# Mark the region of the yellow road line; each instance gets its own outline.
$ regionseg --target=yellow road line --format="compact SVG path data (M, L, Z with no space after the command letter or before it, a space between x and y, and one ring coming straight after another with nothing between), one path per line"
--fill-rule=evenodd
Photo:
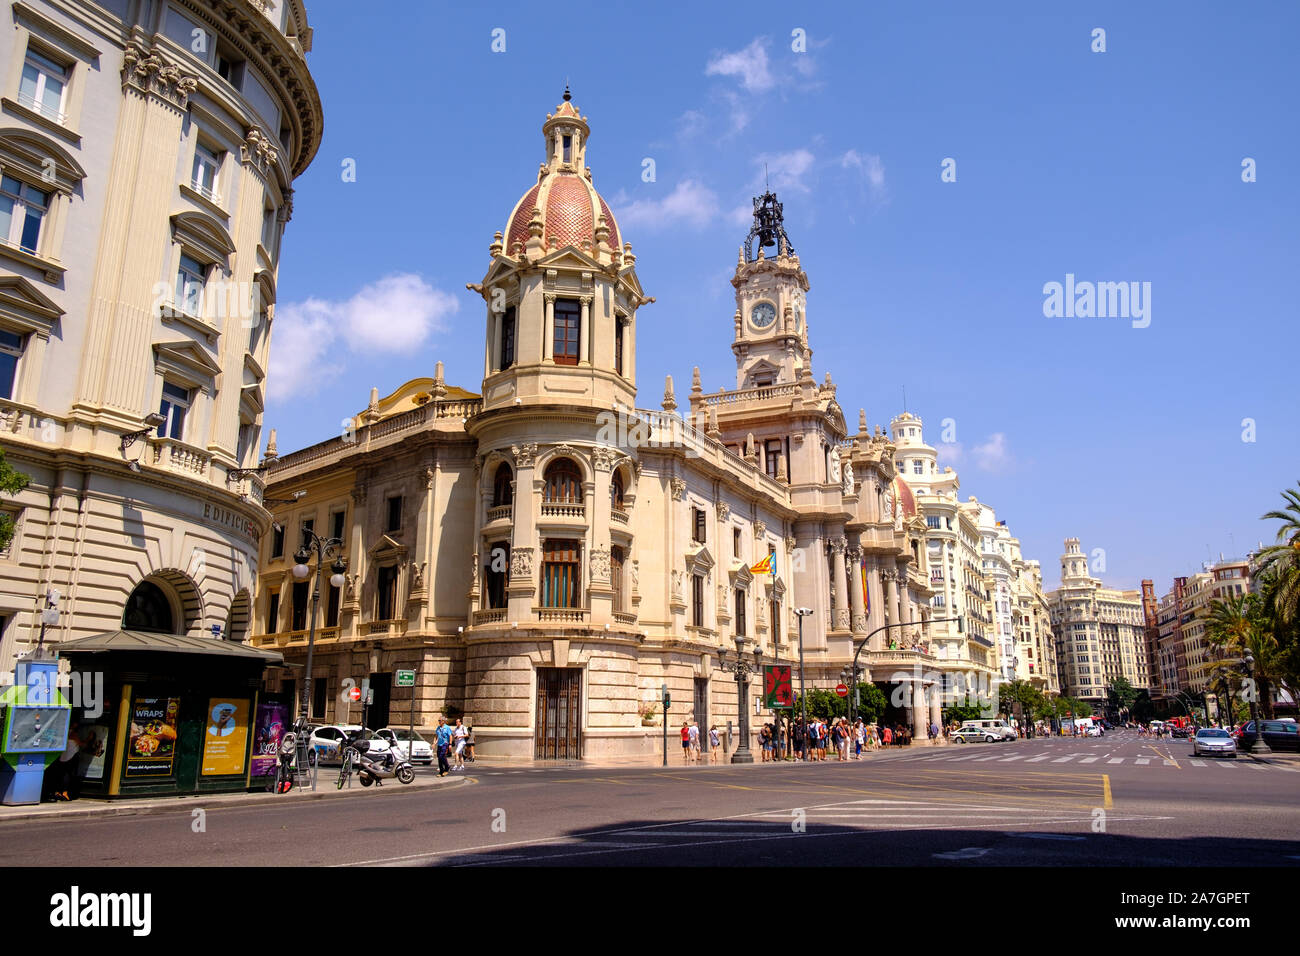
M1105 809L1112 809L1112 793L1108 774L1102 774L1104 801L1103 805Z
M1166 752L1162 754L1154 745L1148 745L1151 750L1163 759L1171 761L1177 769L1181 769L1175 758L1173 757L1171 752Z

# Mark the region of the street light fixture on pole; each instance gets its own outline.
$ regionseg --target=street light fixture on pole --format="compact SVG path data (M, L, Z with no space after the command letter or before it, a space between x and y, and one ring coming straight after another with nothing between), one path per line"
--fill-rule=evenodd
M799 648L800 672L800 695L803 733L807 735L807 718L804 657L803 628L804 619L814 613L813 608L801 607L794 610L798 620Z
M740 741L739 746L731 758L731 763L753 763L753 757L749 748L748 693L748 685L749 675L756 672L761 668L762 654L761 646L755 641L752 666L747 659L744 652L746 637L736 636L734 640L736 651L736 659L734 663L728 663L726 656L728 652L725 645L720 645L719 650L720 668L725 671L734 673L738 688L739 731Z
M1272 750L1265 741L1263 733L1262 720L1259 716L1258 699L1258 692L1250 693L1249 699L1250 709L1255 731L1255 740L1250 749L1251 754L1264 755L1272 754ZM1247 677L1258 688L1258 683L1254 681L1254 675L1255 659L1248 649L1242 661L1242 666Z
M303 544L295 554L292 575L297 581L303 581L312 573L308 563L314 550L317 561L311 605L306 670L303 684L301 718L305 721L310 715L311 690L315 629L320 596L320 583L325 561L332 558L330 583L338 589L345 585L346 560L342 557L343 543L339 538L323 538L311 529L304 527L302 531L304 538ZM305 770L309 745L306 733L299 737L299 770Z

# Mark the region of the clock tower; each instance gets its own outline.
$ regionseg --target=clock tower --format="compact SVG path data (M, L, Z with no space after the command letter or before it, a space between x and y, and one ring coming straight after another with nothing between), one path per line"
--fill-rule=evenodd
M784 229L782 205L771 191L753 200L754 214L753 225L739 253L735 276L731 279L736 295L733 350L737 361L737 388L743 389L795 383L810 365L811 351L807 342L806 299L809 283Z

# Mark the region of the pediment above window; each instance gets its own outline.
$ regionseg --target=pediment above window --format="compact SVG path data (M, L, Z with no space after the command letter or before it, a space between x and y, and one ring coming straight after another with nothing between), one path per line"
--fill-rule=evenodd
M153 344L158 371L176 373L191 384L211 390L214 386L216 377L222 373L221 368L205 349L192 340L158 343Z
M706 573L714 567L716 562L705 544L696 544L687 550L685 558L688 569L691 573Z
M33 131L20 128L0 128L0 163L8 174L16 174L42 189L53 187L64 194L71 195L86 176L86 172L73 156L51 139Z
M754 576L747 565L744 562L736 561L732 565L728 572L728 577L730 582L733 587L743 587L747 588L754 580Z
M49 338L53 327L65 312L27 280L17 275L0 275L0 321L9 326L19 328L25 333L34 333L44 338Z
M175 214L171 217L174 239L183 245L193 249L210 261L217 262L225 262L231 253L235 252L235 245L227 229L220 222L210 215L194 211L188 211Z
M366 553L373 560L381 562L395 557L399 562L404 562L408 551L407 547L396 540L388 534L384 534Z
M240 412L242 417L251 421L263 413L265 408L263 391L260 385L246 385L241 388L240 395Z

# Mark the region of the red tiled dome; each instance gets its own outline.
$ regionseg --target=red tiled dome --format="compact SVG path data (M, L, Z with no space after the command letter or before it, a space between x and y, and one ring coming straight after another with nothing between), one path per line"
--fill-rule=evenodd
M915 497L907 482L900 477L896 476L893 483L895 499L905 518L910 518L917 515L917 507Z
M546 251L569 246L583 249L593 255L597 246L595 232L598 217L603 216L609 232L608 243L614 251L620 248L621 238L617 225L608 205L585 178L575 173L560 172L549 175L525 194L512 210L506 233L506 254L516 255L516 245L525 244L529 238L529 225L534 208L540 208L544 225L542 239Z

